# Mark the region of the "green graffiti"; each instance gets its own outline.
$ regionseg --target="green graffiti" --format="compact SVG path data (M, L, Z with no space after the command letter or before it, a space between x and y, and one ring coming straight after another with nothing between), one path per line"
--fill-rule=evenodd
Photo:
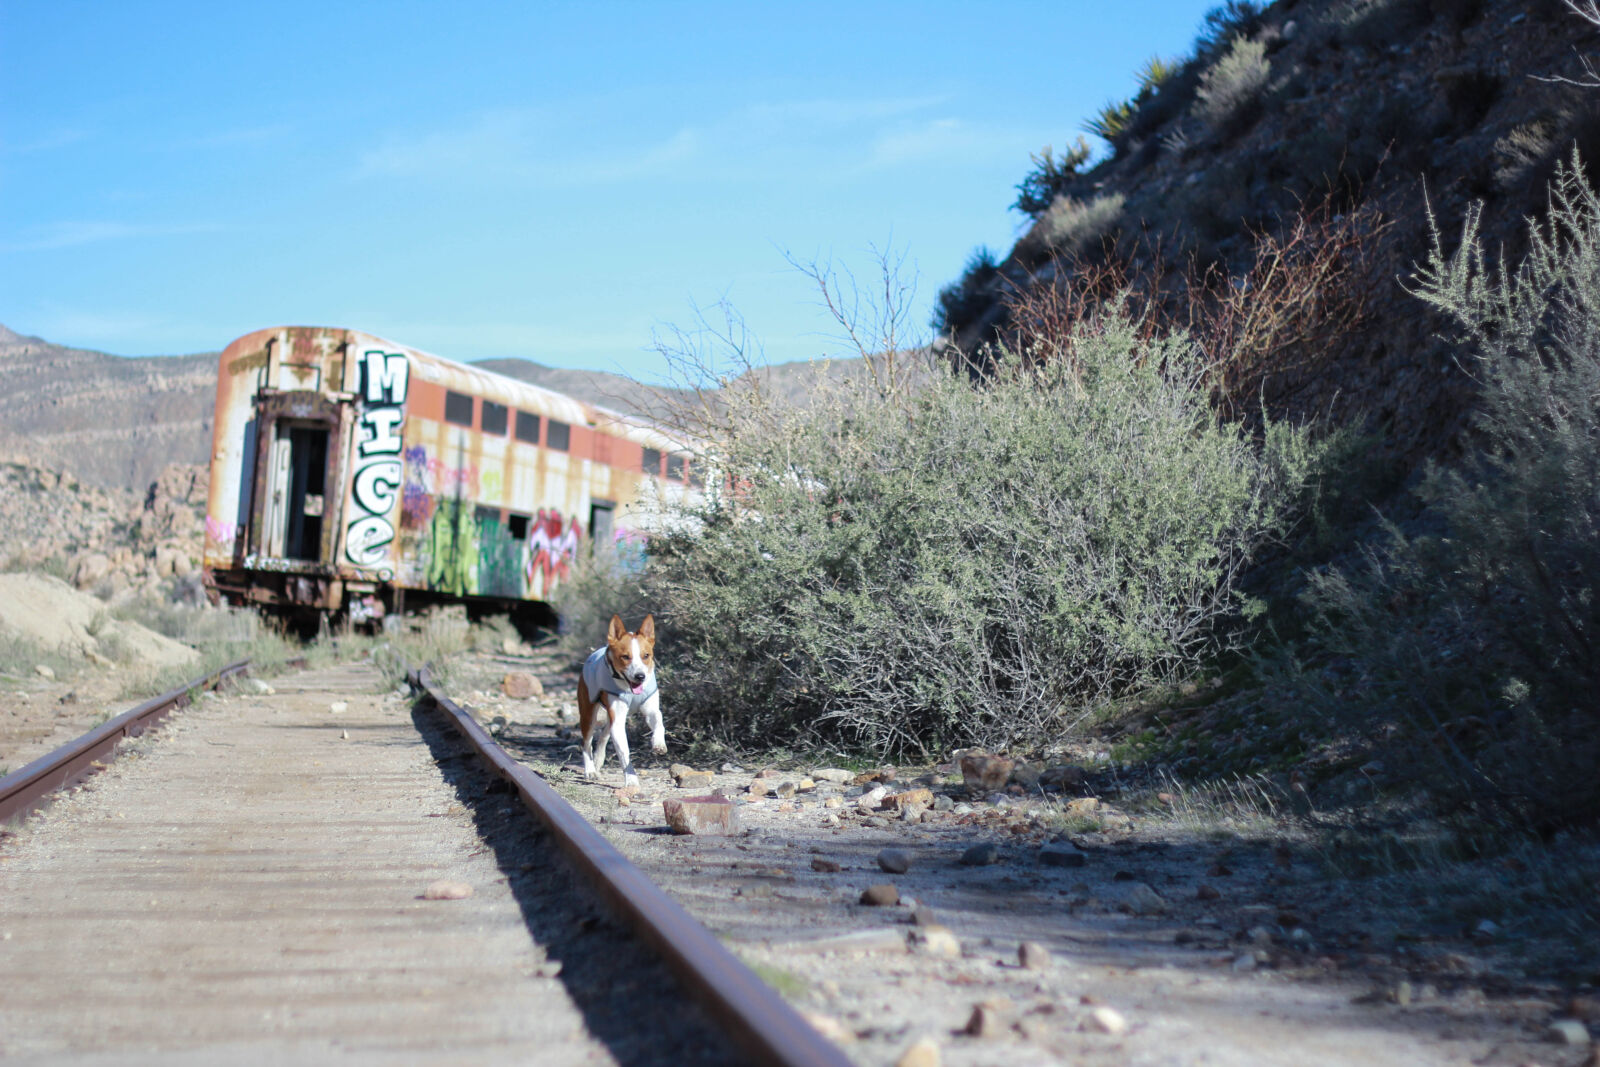
M479 591L478 525L474 520L473 509L458 500L441 500L431 518L427 536L429 562L426 583L429 588L458 595L477 595Z
M499 509L479 508L477 520L477 532L479 551L478 584L481 595L514 598L523 597L521 558L521 542L513 539L507 526L500 522Z

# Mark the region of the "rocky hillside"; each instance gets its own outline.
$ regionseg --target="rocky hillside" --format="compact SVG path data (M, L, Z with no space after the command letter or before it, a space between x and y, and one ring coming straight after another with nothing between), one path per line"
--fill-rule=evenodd
M43 571L108 600L129 593L157 595L175 591L193 600L197 595L208 474L200 465L169 465L140 493L91 485L70 474L15 461L0 462L0 571Z
M1413 461L1451 449L1474 385L1438 337L1442 325L1405 288L1405 279L1430 251L1429 203L1449 249L1457 243L1470 202L1482 202L1485 245L1516 255L1525 245L1523 217L1541 212L1555 163L1577 146L1591 166L1600 161L1600 88L1547 79L1592 80L1583 66L1600 54L1600 30L1557 0L1284 0L1262 5L1233 1L1213 10L1191 57L1140 71L1141 92L1089 120L1111 147L1110 157L1090 168L1082 153L1043 153L1019 187L1018 206L1034 223L1005 256L976 253L965 276L941 292L940 324L958 359L981 367L988 343L1017 344L1072 319L1089 299L1128 287L1142 303L1152 295L1165 323L1190 328L1221 364L1217 387L1246 414L1260 396L1274 413L1378 430L1394 457Z
M217 354L164 357L122 357L60 346L35 337L25 337L0 325L0 456L29 461L55 471L70 471L92 486L144 492L168 463L204 464L210 449Z

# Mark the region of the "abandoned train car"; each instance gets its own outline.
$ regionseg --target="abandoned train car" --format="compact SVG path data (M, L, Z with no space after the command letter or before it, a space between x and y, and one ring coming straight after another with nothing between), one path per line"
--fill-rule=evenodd
M656 426L555 392L444 359L353 330L289 326L252 332L229 345L220 358L204 554L204 579L213 600L261 606L285 614L345 613L354 623L377 619L419 598L533 604L546 602L585 543L636 544L647 536L650 512L643 500L681 498L702 481L683 443Z

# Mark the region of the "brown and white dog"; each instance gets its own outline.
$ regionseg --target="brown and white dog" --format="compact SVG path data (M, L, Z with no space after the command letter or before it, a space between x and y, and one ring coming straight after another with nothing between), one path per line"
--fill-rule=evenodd
M578 705L582 740L583 772L587 779L595 779L604 761L605 743L608 733L623 769L625 787L640 784L631 762L626 734L627 712L640 708L651 731L652 751L663 754L666 750L654 659L655 628L652 614L645 617L636 633L628 631L619 615L612 615L605 645L594 650L585 661L578 685Z

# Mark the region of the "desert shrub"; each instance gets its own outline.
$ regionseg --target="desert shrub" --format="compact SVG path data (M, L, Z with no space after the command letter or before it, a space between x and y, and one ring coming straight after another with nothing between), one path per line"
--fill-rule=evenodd
M677 531L653 538L646 578L669 648L676 715L699 736L743 747L809 741L893 756L926 756L963 743L1005 747L1062 739L1087 713L1114 696L1187 670L1226 644L1237 606L1232 590L1243 565L1279 526L1306 465L1306 437L1273 424L1263 446L1214 416L1207 402L1204 369L1186 337L1142 338L1138 324L1117 307L1058 337L1034 338L1035 351L1003 358L980 388L951 373L923 376L916 388L849 391L798 414L735 396L728 406L735 419L717 445L728 488L684 513Z
M640 568L631 561L620 558L615 544L590 546L580 551L567 578L556 589L554 605L561 620L559 642L561 650L577 659L602 643L612 613L620 613L630 627L636 627L643 615L652 610L643 587Z
M1226 53L1201 75L1194 106L1195 114L1208 128L1219 133L1237 130L1252 120L1259 111L1260 97L1267 84L1270 73L1270 62L1265 58L1265 45L1241 37L1236 39Z
M1076 255L1087 249L1095 242L1108 234L1121 216L1125 202L1123 194L1100 194L1087 202L1068 197L1059 197L1040 219L1036 236L1053 254Z
M1041 153L1031 155L1033 168L1017 187L1018 196L1013 206L1015 210L1035 218L1046 210L1057 197L1068 192L1079 176L1079 170L1087 161L1091 153L1090 144L1080 135L1074 144L1065 149L1058 158L1050 145L1045 146Z
M1263 11L1262 6L1249 0L1228 0L1223 4L1210 9L1203 16L1200 31L1195 42L1196 55L1202 57L1220 54L1232 46L1237 38L1253 36L1261 26Z
M1530 252L1518 269L1487 262L1478 236L1478 209L1469 213L1460 248L1447 257L1438 238L1427 265L1417 276L1417 295L1450 317L1459 329L1457 358L1479 376L1483 393L1475 421L1480 449L1457 468L1430 468L1418 489L1424 517L1405 531L1394 525L1360 562L1315 576L1307 601L1313 615L1310 660L1292 677L1300 705L1370 728L1374 736L1387 736L1432 795L1454 809L1546 828L1600 817L1600 731L1595 730L1600 684L1600 595L1600 245L1600 196L1582 180L1577 156L1557 173L1547 222L1530 226Z
M940 290L937 297L932 326L936 333L941 334L958 332L977 320L994 300L993 283L1000 277L999 264L994 252L986 246L980 246L969 258L961 278Z
M1328 15L1341 41L1361 47L1381 49L1400 43L1426 25L1432 18L1431 0L1348 0L1332 7Z

